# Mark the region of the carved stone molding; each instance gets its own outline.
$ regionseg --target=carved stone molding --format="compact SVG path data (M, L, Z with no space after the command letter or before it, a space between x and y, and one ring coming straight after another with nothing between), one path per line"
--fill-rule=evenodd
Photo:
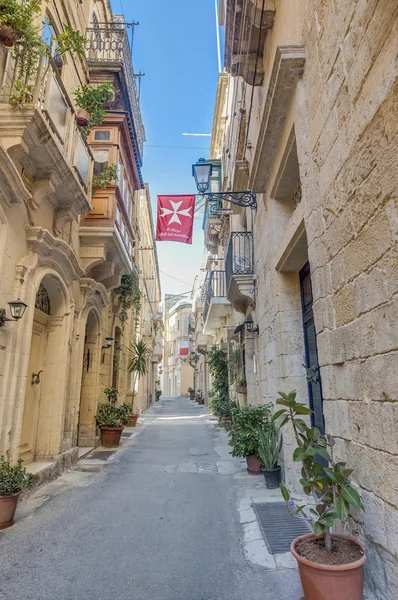
M241 313L246 314L248 307L254 307L254 279L252 274L244 274L240 275L234 275L232 276L227 296L233 307L237 311Z
M55 237L47 230L41 227L26 227L26 236L29 252L19 263L16 268L16 275L19 281L21 277L21 273L25 274L27 270L31 270L36 267L45 265L50 266L62 275L65 282L69 285L74 281L84 276L84 272L81 268L77 257L73 250L64 240Z
M84 277L80 281L80 289L85 298L86 303L94 304L98 309L100 311L108 305L109 301L106 288L103 284L98 282L93 279Z
M288 110L298 80L303 74L306 56L304 45L282 45L277 47L275 58L265 103L262 118L250 180L250 189L256 193L265 193L267 183L280 139Z
M28 202L31 196L30 191L26 188L20 175L16 169L12 160L0 141L0 184L1 194L0 199L3 205L10 207L12 203L19 202Z

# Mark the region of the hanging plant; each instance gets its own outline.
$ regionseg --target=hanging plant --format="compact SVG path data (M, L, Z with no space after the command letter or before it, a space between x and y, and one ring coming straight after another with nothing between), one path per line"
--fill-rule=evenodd
M0 41L7 47L13 47L17 41L24 37L29 37L33 32L33 22L36 15L40 13L41 9L41 0L26 2L19 0L0 0Z
M100 173L93 175L92 182L93 195L97 189L104 189L110 185L113 180L117 182L118 178L117 170L117 166L115 163L103 168Z
M84 85L78 88L74 92L76 103L79 109L78 114L78 124L82 126L84 134L87 135L95 125L99 125L103 122L105 115L104 105L112 99L114 95L114 88L111 82L107 82L98 86Z
M120 301L120 305L118 313L119 319L123 323L128 319L128 310L133 307L135 310L135 318L137 322L141 307L141 294L139 286L139 278L137 274L133 273L131 274L123 275L121 279L121 285L115 290L115 294L119 296Z

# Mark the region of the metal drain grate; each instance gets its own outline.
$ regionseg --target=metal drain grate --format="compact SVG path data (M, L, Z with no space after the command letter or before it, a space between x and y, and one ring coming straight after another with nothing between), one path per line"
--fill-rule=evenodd
M106 460L116 452L114 451L93 451L91 455L87 457L89 459Z
M271 554L276 554L290 551L291 542L297 537L309 533L310 529L307 523L302 517L292 515L284 502L270 503L263 503L253 504L254 509L265 541Z

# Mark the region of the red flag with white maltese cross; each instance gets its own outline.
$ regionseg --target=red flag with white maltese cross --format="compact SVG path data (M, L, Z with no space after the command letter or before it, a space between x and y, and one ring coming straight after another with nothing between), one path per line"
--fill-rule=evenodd
M189 244L192 244L192 239L195 199L195 195L174 195L170 196L162 195L158 195L157 226L156 241L171 241Z

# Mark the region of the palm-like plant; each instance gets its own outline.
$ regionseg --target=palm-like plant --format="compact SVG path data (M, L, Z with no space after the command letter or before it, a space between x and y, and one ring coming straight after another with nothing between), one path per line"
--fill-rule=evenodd
M258 452L260 460L264 469L268 471L271 471L277 468L277 463L280 452L281 452L283 440L279 430L273 423L267 427L259 430L259 445Z
M150 355L150 350L142 338L133 342L128 349L130 356L128 363L128 372L133 373L132 402L132 411L133 411L135 392L135 386L139 377L146 375L148 367L148 363Z

